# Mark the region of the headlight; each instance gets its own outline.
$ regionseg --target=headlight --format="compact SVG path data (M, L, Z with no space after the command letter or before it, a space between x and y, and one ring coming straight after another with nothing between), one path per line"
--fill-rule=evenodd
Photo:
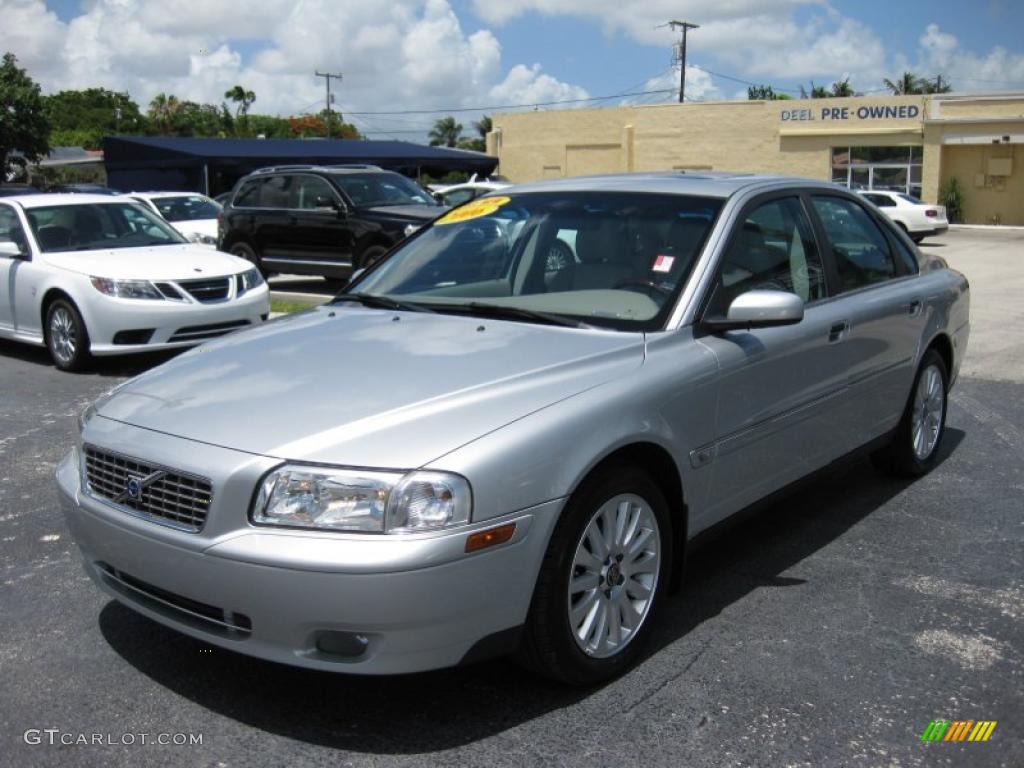
M403 231L405 237L408 237L422 228L422 225L411 224L407 224Z
M197 232L192 232L186 235L187 239L191 242L206 245L216 246L217 240L215 237Z
M160 299L164 298L150 282L138 280L120 280L98 277L90 277L93 286L100 292L113 297L135 299Z
M441 472L414 472L404 475L398 473L297 466L292 465L271 472L262 483L252 514L253 523L264 525L275 525L329 530L383 533L403 533L436 530L468 523L471 515L472 499L468 482L460 476Z
M239 296L263 284L264 280L258 269L254 267L241 274L236 275L236 294Z

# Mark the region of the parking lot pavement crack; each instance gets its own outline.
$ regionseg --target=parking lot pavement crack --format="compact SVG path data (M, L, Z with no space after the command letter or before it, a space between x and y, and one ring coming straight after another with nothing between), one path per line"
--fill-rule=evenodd
M622 714L629 714L673 684L689 672L689 671L705 653L711 645L711 641L706 641L685 666L674 674L664 680L658 685L646 693L634 702L623 709Z

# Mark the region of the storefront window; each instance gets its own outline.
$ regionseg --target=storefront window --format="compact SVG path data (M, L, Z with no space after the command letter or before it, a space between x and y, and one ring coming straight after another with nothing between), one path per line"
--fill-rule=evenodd
M876 189L908 193L917 196L921 194L921 173L922 151L921 146L901 147L878 146L856 147L843 146L832 148L832 181L856 189Z

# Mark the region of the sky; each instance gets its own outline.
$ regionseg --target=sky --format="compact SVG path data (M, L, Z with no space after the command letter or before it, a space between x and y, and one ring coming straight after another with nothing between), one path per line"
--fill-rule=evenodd
M960 91L1024 90L1024 35L1020 34L1024 0L977 0L973 3L907 0L411 0L0 0L0 51L11 51L47 93L70 88L101 87L127 92L144 108L158 92L174 93L181 100L221 103L228 88L240 83L257 95L252 111L285 116L319 111L324 105L324 81L314 71L342 73L334 107L370 137L419 141L436 118L452 111L470 133L472 122L492 107L571 108L674 101L680 73L670 59L677 34L663 24L677 18L701 25L688 34L686 94L693 101L746 98L747 83L769 84L783 93L848 78L858 92L884 92L883 79L910 70L929 77L940 73Z

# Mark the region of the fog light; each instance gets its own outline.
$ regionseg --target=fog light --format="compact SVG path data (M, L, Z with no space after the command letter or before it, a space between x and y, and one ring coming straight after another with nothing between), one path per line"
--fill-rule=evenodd
M367 650L369 643L369 638L362 634L338 631L321 631L316 638L316 649L323 653L353 659L363 655Z
M517 524L513 522L494 528L474 533L467 537L465 548L465 552L470 553L507 542L513 537Z

